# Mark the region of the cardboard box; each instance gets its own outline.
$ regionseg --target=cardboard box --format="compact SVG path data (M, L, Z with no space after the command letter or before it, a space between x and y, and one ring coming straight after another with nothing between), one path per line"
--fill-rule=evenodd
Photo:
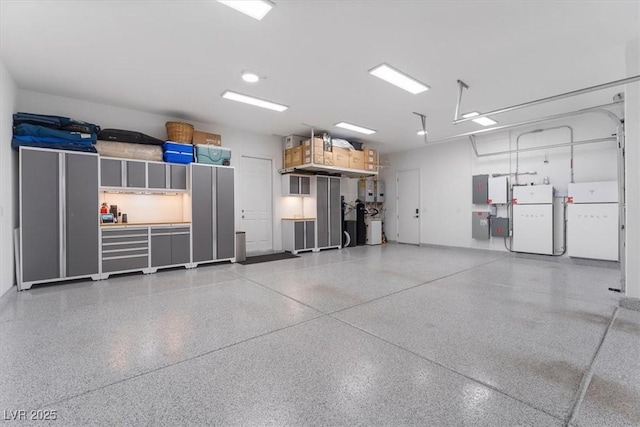
M314 153L313 158L313 163L321 165L324 164L324 156L322 151L318 152L320 153L316 152Z
M378 159L376 150L368 148L365 148L364 152L365 156L365 162L368 163L377 164Z
M334 166L344 168L350 168L350 156L349 149L337 147L333 146L333 162Z
M294 135L290 135L285 137L284 136L284 141L285 149L293 148L298 146L302 144L303 138L303 137L298 136Z
M293 148L285 149L284 154L284 168L289 168L301 165L303 164L303 157L302 146L298 146Z
M322 151L324 150L324 146L322 138L315 137L313 143L314 152L317 148L317 150ZM312 144L311 143L311 139L307 139L302 142L302 144L306 147L307 147L311 148Z
M363 151L353 150L350 152L349 167L352 169L364 170L365 159L364 156L365 153Z
M372 163L364 163L364 170L374 172L376 172L378 169L377 165Z
M292 158L291 154L291 149L285 149L284 152L283 166L284 168L288 168L291 167L291 158Z
M210 145L221 146L221 135L203 132L194 130L193 134L192 143L194 145Z
M293 167L298 166L303 164L303 150L302 152L303 147L302 146L298 146L293 148L291 148L287 150L291 150L291 162L290 167Z
M333 152L327 151L325 151L323 157L323 161L324 165L331 166L335 165L334 164L333 159Z

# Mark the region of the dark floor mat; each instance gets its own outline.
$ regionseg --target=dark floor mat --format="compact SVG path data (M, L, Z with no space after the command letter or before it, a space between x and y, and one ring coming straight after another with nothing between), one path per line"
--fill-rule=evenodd
M286 252L282 252L278 253L263 255L247 257L245 261L239 263L239 264L246 265L267 262L300 257L298 255L294 255L290 253Z

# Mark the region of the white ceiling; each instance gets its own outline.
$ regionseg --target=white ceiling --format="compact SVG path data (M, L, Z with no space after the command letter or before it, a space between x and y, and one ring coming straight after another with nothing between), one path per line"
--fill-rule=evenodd
M438 138L481 128L473 123L452 124L457 93L456 79L462 79L472 87L464 94L462 111L487 111L627 77L625 59L625 44L640 38L639 1L276 1L276 7L259 22L213 0L185 1L20 1L0 0L0 49L2 60L20 88L104 103L269 134L309 133L308 123L348 139L379 142L381 151L388 152L421 146L420 119L411 112L426 113L429 138ZM494 117L502 124L609 102L621 88L615 88ZM415 96L369 75L368 70L384 61L431 86L431 90ZM220 95L228 89L291 106L281 114L221 99ZM341 120L378 130L375 135L364 137L332 126ZM267 78L254 85L243 82L240 77L242 70L252 70Z

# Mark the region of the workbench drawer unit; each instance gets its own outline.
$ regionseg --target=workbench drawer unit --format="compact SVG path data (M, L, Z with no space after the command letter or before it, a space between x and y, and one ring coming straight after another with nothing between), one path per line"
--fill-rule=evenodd
M143 270L149 267L149 227L138 227L136 228L110 228L102 229L102 273L124 272Z

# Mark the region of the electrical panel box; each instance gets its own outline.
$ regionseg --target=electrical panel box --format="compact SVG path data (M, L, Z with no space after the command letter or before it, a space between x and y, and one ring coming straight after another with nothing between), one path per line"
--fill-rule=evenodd
M508 176L503 176L501 177L490 177L488 180L488 198L487 203L492 204L508 204Z
M568 191L569 203L618 203L618 185L617 181L608 181L604 182L576 183L568 183Z
M360 180L358 184L358 199L363 202L367 203L371 202L372 203L376 201L375 184L374 180Z
M513 205L536 204L553 204L553 189L552 185L535 185L533 186L515 186L513 189Z
M496 237L509 237L509 218L499 217L493 217L490 219L491 231L491 236Z
M375 196L376 202L380 203L385 202L385 186L384 181L375 181Z
M488 183L489 175L476 175L472 177L473 187L473 195L472 199L473 204L487 204L488 196Z
M476 211L477 212L472 212L472 238L479 240L489 240L489 213Z

